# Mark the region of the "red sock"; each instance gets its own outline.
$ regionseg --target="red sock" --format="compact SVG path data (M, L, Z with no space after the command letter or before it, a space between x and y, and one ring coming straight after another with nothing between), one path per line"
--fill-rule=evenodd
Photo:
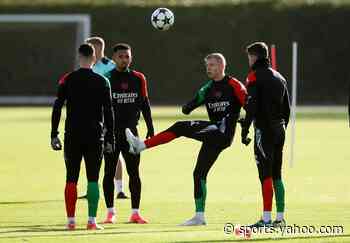
M272 207L273 191L273 182L272 177L269 177L264 179L262 187L263 201L263 205L264 211L272 211Z
M75 212L77 197L77 184L72 182L68 182L66 183L65 192L65 201L67 217L75 217Z
M177 137L175 133L167 131L163 132L162 132L144 141L145 144L147 148L149 148L162 144L167 143L171 141Z

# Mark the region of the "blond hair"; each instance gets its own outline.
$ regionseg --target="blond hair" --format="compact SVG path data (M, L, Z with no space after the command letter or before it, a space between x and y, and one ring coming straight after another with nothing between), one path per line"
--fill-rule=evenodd
M101 48L103 51L105 47L105 43L103 39L103 38L96 36L88 38L85 41L85 42L93 45L97 45L101 46Z
M212 54L208 54L204 59L205 63L206 62L210 59L215 59L221 63L225 66L226 66L226 60L223 54L219 53L210 53Z

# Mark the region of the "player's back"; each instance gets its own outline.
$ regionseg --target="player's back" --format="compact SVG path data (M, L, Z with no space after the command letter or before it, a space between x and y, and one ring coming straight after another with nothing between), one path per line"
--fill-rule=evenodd
M260 68L256 70L257 88L258 89L257 94L258 102L257 100L258 108L257 112L256 121L257 125L270 128L272 126L285 123L285 113L288 112L289 114L289 101L287 105L285 100L288 100L288 93L287 84L285 79L280 73L276 71L271 68ZM286 111L286 106L288 106L288 111Z
M69 74L65 79L64 84L66 96L66 107L67 111L66 126L66 133L73 134L92 132L99 136L102 134L103 128L103 103L105 99L105 96L109 89L108 80L92 71L91 69L81 68Z

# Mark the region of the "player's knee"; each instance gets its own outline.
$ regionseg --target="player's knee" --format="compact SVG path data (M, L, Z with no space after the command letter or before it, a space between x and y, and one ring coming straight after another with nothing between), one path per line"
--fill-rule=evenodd
M140 176L137 174L132 174L134 175L129 175L129 180L134 182L138 182L141 181Z
M129 179L132 180L140 180L140 176L138 171L136 170L131 170L133 171L128 171Z
M89 183L94 182L98 183L98 177L96 178L88 178L88 180L87 180Z
M195 181L199 181L206 178L205 174L200 170L194 170L193 174L193 178Z
M116 165L107 165L106 163L104 170L104 176L110 177L110 176L114 177L116 170Z
M138 191L142 190L141 189L141 181L140 177L130 177L129 175L129 185L130 191L136 192L135 191L135 190Z
M261 182L262 184L264 180L270 177L272 177L272 170L271 170L267 168L263 168L260 172L259 170L259 178Z
M78 182L79 174L75 172L73 172L67 171L66 176L66 182L78 183L76 182Z
M281 175L282 171L281 173L281 168L280 168L276 166L277 167L273 168L273 171L272 176L273 180L279 180L281 179Z
M183 131L186 126L186 122L184 121L179 121L175 123L167 130L170 131L178 135L179 136L181 135Z
M263 180L268 179L266 178L271 178L272 176L272 172L268 170L264 172L263 176Z
M115 170L114 172L111 170L105 170L104 176L103 179L106 180L110 181L110 180L114 181L113 180L115 174Z
M278 173L274 173L272 177L274 181L279 180L281 180L281 173L280 172Z
M87 175L87 178L88 182L98 182L99 178L99 175Z
M77 183L78 181L78 177L74 176L67 176L66 179L66 183Z
M137 190L141 190L141 183L142 185L141 180L138 176L137 178L134 178L130 180L132 187Z
M201 186L200 187L201 178L197 175L193 174L194 189L194 193L196 197L197 196L200 194L200 190Z
M172 126L179 127L184 127L187 122L185 121L178 121Z

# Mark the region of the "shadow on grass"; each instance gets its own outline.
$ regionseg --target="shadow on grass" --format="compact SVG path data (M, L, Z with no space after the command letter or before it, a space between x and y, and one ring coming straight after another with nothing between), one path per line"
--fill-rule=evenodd
M91 235L91 234L103 236L117 235L138 234L147 234L170 233L193 232L201 232L204 230L202 229L195 230L191 229L159 230L151 230L143 231L139 228L132 231L131 230L125 231L114 231L118 228L107 228L101 231L88 231L83 228L78 228L74 231L68 231L64 229L64 225L53 225L56 226L62 226L59 228L47 228L51 225L33 225L31 226L18 226L18 229L22 227L26 229L3 231L0 232L0 239L6 239L27 238L31 238L54 237L77 237ZM57 234L39 234L42 233L51 233L53 232L57 232ZM17 235L11 235L7 236L6 234L19 234ZM27 233L35 233L33 234L25 234ZM45 226L46 228L40 228ZM65 232L64 234L60 232Z
M215 231L217 230L204 230L203 228L193 229L192 227L188 228L171 229L159 230L140 230L140 227L134 230L114 231L119 229L117 227L111 228L107 228L101 231L86 231L84 227L79 227L74 231L67 231L64 224L57 224L53 225L25 225L5 227L0 227L0 239L32 238L53 237L77 237L89 235L91 234L103 236L117 235L138 234L148 234L171 233L192 232ZM274 240L273 241L293 240L298 242L302 240L333 239L350 238L350 234L341 234L343 235L307 236L283 237L269 237L265 238L249 239L249 241L261 242ZM205 243L216 242L239 242L246 241L246 239L231 238L233 239L223 239L203 241L204 240L192 241L175 241L172 243L197 243L201 242ZM9 230L2 231L7 228ZM49 233L51 234L44 234ZM10 234L12 235L5 235Z
M331 239L350 238L350 234L343 234L341 235L332 235L320 236L322 235L316 236L305 236L285 237L273 237L252 239L248 239L248 242L249 241L259 242L270 241L279 241L290 240L294 240L297 242L301 240L311 240L324 239L322 240ZM243 239L239 239L235 238L236 239L229 239L211 240L205 241L201 240L195 241L175 241L171 243L210 243L229 242L242 242L242 241L246 242L247 240L247 239L241 238Z
M40 200L24 201L9 201L1 202L0 200L0 205L17 205L34 204L48 203L55 202L61 202L64 200L62 199L53 199L49 200Z
M20 225L4 226L0 226L0 230L9 229L17 229L19 230L7 231L0 231L0 235L4 233L8 233L17 232L21 231L22 228L27 229L24 231L32 232L30 231L36 232L44 231L48 230L43 228L47 227L61 227L57 230L60 231L60 229L64 229L65 225L66 224L56 224L54 225ZM5 222L0 222L2 224L7 223ZM42 228L44 229L39 229Z

